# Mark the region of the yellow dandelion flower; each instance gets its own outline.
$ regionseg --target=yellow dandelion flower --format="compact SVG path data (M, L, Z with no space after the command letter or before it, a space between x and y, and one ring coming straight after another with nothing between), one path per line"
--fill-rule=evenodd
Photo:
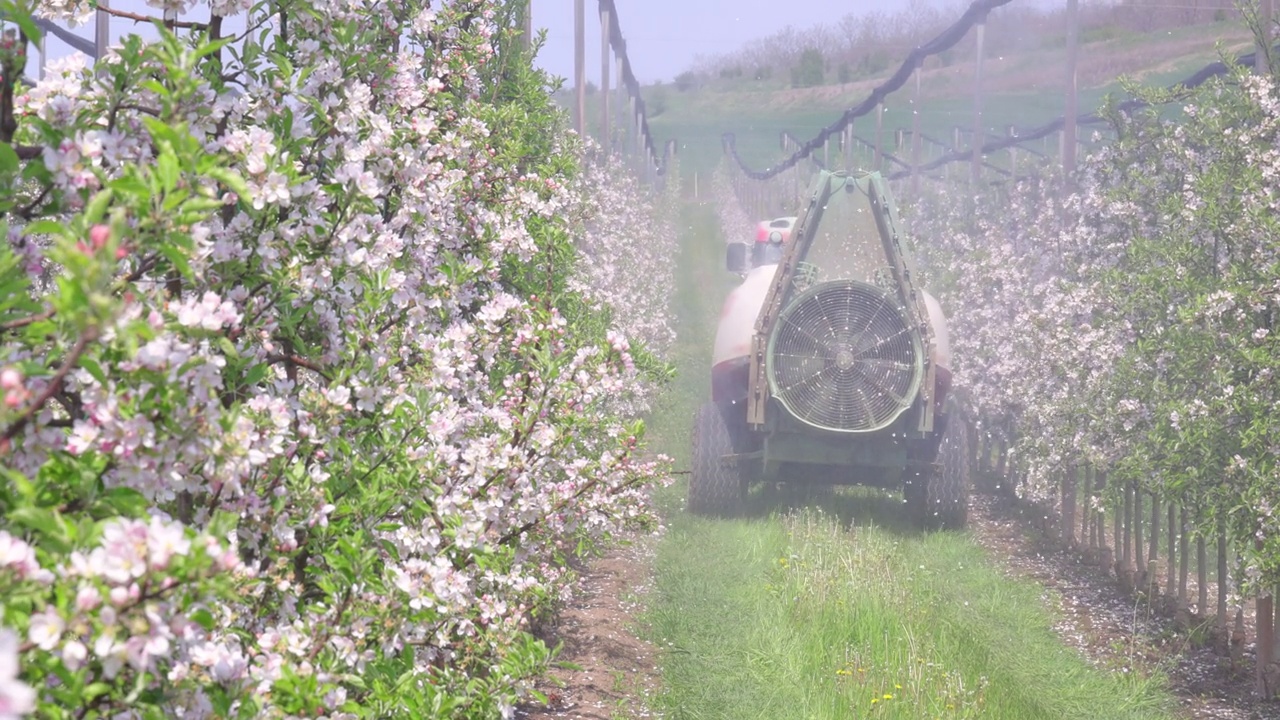
M871 703L873 705L878 703L880 699L876 698L872 698Z
M883 699L888 700L892 699L893 695L889 693L885 693L883 696Z
M903 687L899 684L895 684L895 689L901 690L902 688Z

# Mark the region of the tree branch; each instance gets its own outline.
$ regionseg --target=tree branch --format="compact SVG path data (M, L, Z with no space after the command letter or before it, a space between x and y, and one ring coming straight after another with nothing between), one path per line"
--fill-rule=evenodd
M45 200L53 186L46 184L39 195L27 205L18 211L18 216L25 220L31 220L34 216L36 206Z
M24 327L52 318L56 312L52 309L50 309L40 313L26 317L0 323L0 331L7 331Z
M158 21L175 28L205 30L209 27L207 23L191 21L167 21L162 18L140 14L107 7L99 5L97 10L112 16L142 22L150 23Z
M267 355L267 363L274 364L283 362L298 366L312 371L322 376L327 381L331 381L331 377L327 373L323 367L314 362L300 356L294 353L272 353Z
M51 398L59 392L65 379L89 345L97 339L98 331L93 327L83 333L67 357L44 389L31 405L0 435L0 441L4 441L0 448L0 455L8 454L10 448L8 441L18 434L44 405Z

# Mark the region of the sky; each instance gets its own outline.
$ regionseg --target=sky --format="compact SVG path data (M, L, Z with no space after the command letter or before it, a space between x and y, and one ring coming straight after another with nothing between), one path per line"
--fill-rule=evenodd
M669 81L692 65L698 55L712 56L737 50L751 40L768 36L790 24L799 29L820 24L834 24L845 15L852 13L858 15L879 10L891 13L905 6L906 0L715 0L614 0L632 68L639 82ZM547 39L537 63L549 72L567 79L571 86L574 69L574 0L531 0L534 27L547 29ZM585 0L585 61L587 78L598 85L600 81L600 24L597 0ZM956 3L936 0L936 5L952 5Z
M834 23L848 13L860 14L878 9L891 12L908 4L905 0L693 0L614 0L633 70L641 84L669 80L690 67L697 55L713 55L737 50L751 40L767 36L790 24L802 28L822 23ZM572 80L574 65L574 0L532 0L534 28L547 30L547 39L537 63L551 73ZM588 80L600 84L600 45L598 0L585 0L585 60ZM110 22L112 42L131 31L151 37L150 28L117 17ZM158 13L142 0L109 0L111 7L151 16ZM50 58L71 53L70 47L53 37L47 42ZM207 18L207 4L198 2L190 15L193 20ZM93 21L72 31L83 38L93 39ZM243 20L236 18L228 20L227 30L243 29ZM932 0L938 4L954 4L968 0Z
M712 56L737 50L753 39L766 37L790 25L800 28L836 23L845 15L882 11L890 14L908 5L908 0L713 0L614 0L633 71L641 84L671 80L681 72L690 68L698 55ZM574 0L531 0L535 29L545 29L548 37L537 61L545 70L571 81L574 68ZM601 68L598 0L585 0L585 61L588 80L599 85ZM151 37L150 27L115 17L110 24L112 42L131 31ZM111 7L152 16L157 12L142 0L110 0ZM47 48L51 59L68 54L71 48L55 38L49 39ZM931 5L955 9L957 17L966 0L925 0ZM190 17L198 20L208 17L206 4L198 2ZM84 38L93 38L93 21L72 31ZM225 28L228 33L243 29L243 18L231 18ZM28 74L33 77L35 56Z

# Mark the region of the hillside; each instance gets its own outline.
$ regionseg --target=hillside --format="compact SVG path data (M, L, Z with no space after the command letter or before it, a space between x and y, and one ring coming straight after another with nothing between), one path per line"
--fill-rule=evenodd
M721 133L736 132L739 150L747 162L762 167L781 157L778 133L785 129L804 139L836 119L843 109L857 103L896 69L896 64L873 79L805 88L791 88L749 81L718 82L680 92L672 82L643 88L653 133L658 140L677 139L685 157L684 170L708 170L719 160ZM1081 112L1096 107L1108 93L1122 93L1121 77L1163 86L1181 79L1226 53L1248 52L1253 42L1247 30L1238 21L1224 21L1152 33L1092 32L1082 41L1078 68ZM1062 114L1065 51L1062 45L986 58L983 64L984 124L990 133L1003 133L1008 124L1030 128ZM970 60L943 67L927 66L921 77L922 131L937 137L948 137L953 126L972 127L974 63ZM913 84L909 83L887 101L883 124L886 139L891 139L894 128L910 128ZM869 137L874 131L874 115L859 121L857 133ZM588 113L597 106L589 101Z

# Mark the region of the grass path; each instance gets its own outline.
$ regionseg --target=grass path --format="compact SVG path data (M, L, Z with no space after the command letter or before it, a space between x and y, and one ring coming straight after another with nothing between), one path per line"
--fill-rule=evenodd
M712 521L677 515L658 553L656 590L648 618L655 642L663 649L663 693L658 708L672 718L793 718L798 720L873 717L911 719L938 718L1081 719L1164 718L1169 704L1157 681L1093 669L1055 637L1038 585L1007 579L964 535L916 535L900 528L897 501L872 495L835 494L815 508L788 510L786 503L758 502L770 514L737 521Z
M844 720L850 718L1006 718L1011 720L1167 718L1173 704L1159 679L1109 673L1091 666L1056 638L1040 585L1007 578L970 538L962 534L919 534L908 528L900 500L860 490L834 493L804 508L784 494L760 492L753 496L746 518L708 521L682 512L683 483L661 494L669 530L658 548L655 586L644 621L650 639L660 647L663 687L653 709L672 719ZM707 395L706 360L718 306L733 281L720 268L722 249L710 206L687 204L677 303L681 334L676 353L680 374L665 406L650 425L662 449L687 468L690 421L696 404Z

